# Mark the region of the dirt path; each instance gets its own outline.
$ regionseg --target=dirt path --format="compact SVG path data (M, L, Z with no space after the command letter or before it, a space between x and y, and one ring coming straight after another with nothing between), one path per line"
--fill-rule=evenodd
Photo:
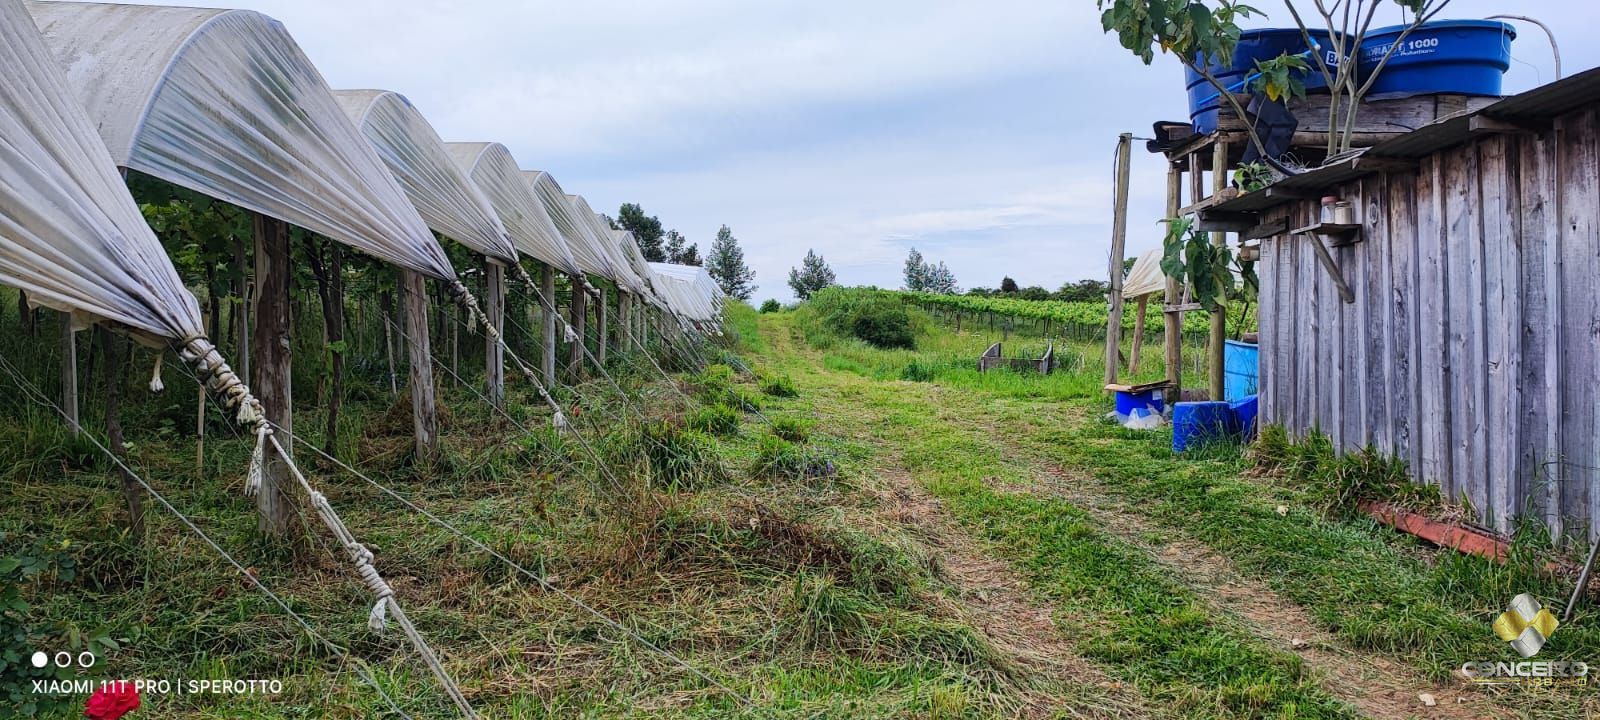
M1404 663L1349 647L1319 625L1303 607L1279 595L1264 583L1243 573L1227 558L1128 508L1091 477L1051 463L1008 437L990 400L928 384L906 387L928 405L930 414L1003 444L1010 464L1024 468L1027 482L995 480L998 490L1021 493L1050 493L1092 514L1105 531L1147 554L1224 617L1265 644L1298 654L1326 691L1370 717L1386 720L1441 718L1446 720L1515 717L1478 688L1462 683L1436 684ZM1103 688L1117 688L1103 673L1077 655L1070 642L1060 636L1048 606L1028 592L1025 582L988 548L965 532L907 472L887 467L885 477L895 496L887 503L906 525L922 528L932 544L943 551L946 574L973 601L963 603L973 623L1003 648L1054 674L1090 677ZM775 332L770 338L781 352L793 353L792 339ZM872 427L850 427L856 440L874 441Z
M1133 511L1086 474L1043 460L1015 441L980 406L934 385L930 394L943 419L978 423L988 436L1005 445L1013 457L1032 466L1030 484L1002 486L1011 492L1050 493L1092 514L1106 531L1148 554L1217 611L1236 620L1241 628L1275 646L1298 654L1329 693L1359 709L1365 715L1382 720L1405 720L1409 718L1440 718L1451 720L1515 717L1478 688L1463 682L1438 685L1406 665L1379 654L1353 649L1320 627L1304 608L1239 570L1229 559ZM1429 707L1421 696L1429 695L1435 704Z

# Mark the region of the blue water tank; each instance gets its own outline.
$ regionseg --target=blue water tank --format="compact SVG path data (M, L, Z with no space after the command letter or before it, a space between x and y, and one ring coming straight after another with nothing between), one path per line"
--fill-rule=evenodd
M1172 450L1181 453L1191 446L1230 439L1236 431L1234 427L1235 415L1227 402L1216 401L1178 402L1174 407L1172 418L1173 430Z
M1234 426L1243 438L1248 440L1255 434L1257 417L1259 412L1258 395L1252 394L1237 401L1230 402L1229 406L1234 416Z
M1284 54L1295 55L1309 50L1299 28L1269 28L1244 31L1241 35L1230 65L1224 66L1215 58L1209 58L1205 68L1225 86L1231 88L1242 83L1246 76L1254 72L1256 60L1269 60ZM1219 107L1224 102L1217 90L1200 74L1185 66L1186 82L1192 124L1196 132L1202 134L1212 132L1217 128ZM1327 85L1313 61L1307 61L1313 68L1303 79L1308 91L1325 90ZM1330 35L1327 31L1310 32L1311 37L1323 47L1328 47Z
M1259 350L1257 345L1230 340L1225 343L1224 354L1224 399L1231 402L1240 400L1257 392L1259 369Z
M1449 93L1488 96L1501 96L1503 75L1510 67L1510 46L1516 35L1514 28L1505 22L1482 20L1447 20L1426 23L1410 33L1390 57L1370 89L1368 96L1435 93ZM1372 30L1362 43L1359 68L1364 79L1370 75L1389 48L1398 40L1406 26L1392 26Z

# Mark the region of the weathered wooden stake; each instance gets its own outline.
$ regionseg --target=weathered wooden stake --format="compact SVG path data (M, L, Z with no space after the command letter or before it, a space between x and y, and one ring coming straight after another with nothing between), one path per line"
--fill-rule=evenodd
M104 368L107 438L110 451L119 457L124 457L126 453L120 417L120 389L122 377L121 348L122 340L101 325L96 330L100 342ZM128 470L119 464L118 468L121 481L121 486L128 512L128 522L129 536L137 543L142 541L144 530L142 498L143 489Z
M1142 346L1145 332L1146 320L1146 314L1149 298L1149 293L1136 298L1136 314L1129 365L1129 376L1137 376L1140 367Z
M630 339L631 327L632 296L619 288L618 295L618 315L615 323L617 330L617 346L620 352L630 352L632 348Z
M555 301L555 270L550 264L543 264L541 271L541 291L543 302L541 310L543 325L543 343L541 361L542 381L546 388L553 390L555 386L555 368L557 336L557 315L559 311Z
M491 259L485 259L485 279L486 313L490 323L497 332L503 332L505 303L505 266ZM485 339L486 365L486 392L491 403L496 407L503 407L505 397L504 376L505 364L503 347L486 332Z
M1182 350L1181 345L1182 314L1177 308L1181 301L1181 289L1177 278L1166 276L1163 316L1165 366L1167 385L1165 401L1169 408L1181 399ZM1175 219L1181 207L1182 173L1176 165L1169 165L1166 215L1168 219Z
M1219 306L1210 316L1210 326L1208 350L1208 373L1210 400L1222 400L1224 396L1224 351L1226 336L1226 321L1225 298L1218 296L1217 301ZM1218 141L1213 146L1212 181L1212 191L1214 195L1227 187L1228 146L1226 142ZM1212 232L1210 240L1214 247L1225 247L1227 243L1225 232Z
M1132 141L1132 133L1122 133L1119 137L1116 153L1114 184L1114 208L1110 256L1108 269L1110 286L1109 299L1110 305L1107 324L1104 380L1107 385L1116 382L1120 363L1121 328L1124 302L1122 297L1123 279L1123 260L1125 252Z
M80 432L77 366L77 348L70 313L62 312L60 316L62 351L61 375L63 408L67 416L68 424L74 436Z
M233 239L234 254L233 269L236 287L240 300L235 331L238 354L240 377L247 378L251 377L251 364L250 341L252 324L250 310L252 294L250 290L252 284L246 274L245 264L247 256L243 239L235 235Z
M608 310L609 290L601 285L598 303L596 307L596 322L597 338L596 361L603 369L607 360L607 352L610 338L608 324Z
M257 213L253 217L256 290L253 315L252 352L254 363L250 386L262 404L266 419L273 424L281 445L292 454L292 407L289 280L292 272L287 222ZM260 488L256 498L259 530L268 536L282 538L288 535L293 515L291 480L286 460L269 444Z
M584 376L584 347L586 331L587 299L583 286L582 276L570 276L571 288L571 306L569 310L569 322L576 336L576 340L568 345L568 372L575 381Z
M407 269L399 269L399 280L404 328L409 354L409 380L412 397L415 450L419 458L431 458L436 454L438 439L437 403L434 386L429 340L426 290L423 277L417 272Z

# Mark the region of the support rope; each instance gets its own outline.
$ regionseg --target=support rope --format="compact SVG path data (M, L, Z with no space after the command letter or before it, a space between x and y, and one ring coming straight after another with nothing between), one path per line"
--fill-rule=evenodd
M206 388L219 397L219 404L236 412L237 423L253 430L256 439L246 480L245 493L251 497L261 490L265 471L265 447L269 441L306 494L323 523L349 554L358 576L377 599L369 615L368 627L379 632L386 626L386 614L393 614L411 643L465 718L473 719L477 716L454 680L445 669L432 649L411 623L393 596L393 592L372 563L373 557L369 549L357 541L323 495L312 486L275 436L260 402L223 359L214 345L204 336L196 335L184 339L179 350L180 357L191 366Z
M356 675L373 689L396 714L409 720L411 716L398 707L396 703L345 649L333 643L317 631L302 617L293 611L283 599L271 590L254 574L196 525L118 456L103 445L93 433L85 432L81 434L124 472L138 483L155 500L216 552L246 579L247 584L259 590L312 637L342 660L350 663ZM42 393L15 368L9 360L0 355L0 367L29 399L54 411L65 419L67 415L57 404Z

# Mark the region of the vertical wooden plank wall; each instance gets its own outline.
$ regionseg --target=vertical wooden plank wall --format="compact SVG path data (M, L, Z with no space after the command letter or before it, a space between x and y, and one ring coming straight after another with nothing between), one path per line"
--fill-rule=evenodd
M1437 485L1447 499L1469 505L1483 524L1508 532L1519 515L1532 513L1558 533L1600 535L1600 405L1591 397L1600 375L1600 147L1594 108L1558 118L1548 130L1531 134L1490 134L1420 160L1416 171L1372 175L1328 192L1352 202L1364 227L1361 241L1332 250L1357 301L1345 304L1304 237L1279 236L1262 241L1261 374L1263 420L1302 438L1312 432L1325 433L1342 452L1369 447L1407 462L1416 481ZM1287 218L1291 227L1307 225L1320 213L1319 201L1307 199L1270 210L1263 221Z

